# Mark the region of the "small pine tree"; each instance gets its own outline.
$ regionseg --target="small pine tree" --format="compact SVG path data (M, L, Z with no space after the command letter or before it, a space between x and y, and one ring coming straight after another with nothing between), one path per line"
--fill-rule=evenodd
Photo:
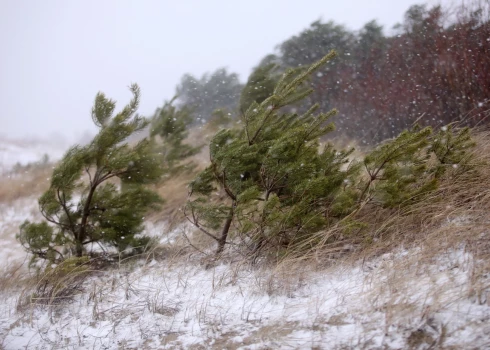
M429 151L434 153L438 161L433 170L435 177L441 177L449 167L462 165L462 170L466 170L468 160L472 158L469 152L475 145L475 143L471 138L470 128L466 127L458 130L454 128L454 123L441 128L437 134L433 137Z
M191 184L191 194L194 198L187 203L186 216L199 229L217 242L217 254L223 252L231 225L235 221L239 233L246 236L256 254L267 244L287 245L322 227L331 219L322 214L328 207L340 214L347 203L339 193L343 182L357 170L353 168L342 169L350 152L338 152L331 146L325 147L322 152L318 152L320 138L334 129L333 124L328 124L328 120L336 114L335 110L325 113L315 114L319 105L315 105L303 114L280 113L281 108L299 101L312 92L305 84L310 76L335 55L333 51L307 69L290 69L279 80L272 95L259 103L253 102L243 115L242 128L238 130L223 130L217 133L210 143L211 164ZM229 203L215 203L212 198L217 185L222 188L228 199Z
M460 165L464 166L470 157L469 151L475 144L471 138L469 127L455 130L451 124L442 128L437 134L433 134L432 129L428 127L421 129L417 126L402 132L398 137L378 146L363 159L363 166L367 173L366 180L360 180L361 190L358 200L366 203L373 202L384 207L397 207L409 205L424 198L424 196L437 188L438 181L445 173L449 166Z
M431 128L425 128L421 130L415 129L403 132L396 138L376 148L364 158L363 164L368 176L366 181L361 181L364 187L358 199L367 202L374 202L385 207L394 207L415 199L419 196L435 188L436 180L427 173L430 154L424 151L430 143Z
M142 231L144 215L149 209L154 208L161 202L159 196L143 186L158 181L162 172L161 161L154 151L152 141L145 139L134 146L124 143L130 136L146 127L149 122L135 114L139 103L140 89L135 83L130 88L134 98L114 117L115 102L105 97L104 93L97 93L92 111L92 119L100 131L87 146L75 146L69 149L54 170L49 188L39 199L39 207L45 221L38 223L23 222L18 238L28 252L33 253L33 261L39 258L55 262L63 260L69 256L82 256L90 243L98 243L102 246L116 247L120 252L131 247L140 247L148 242L148 238L136 236Z

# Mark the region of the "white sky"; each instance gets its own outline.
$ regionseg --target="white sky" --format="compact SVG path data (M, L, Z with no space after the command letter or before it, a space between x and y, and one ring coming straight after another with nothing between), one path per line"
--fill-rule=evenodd
M276 46L293 35L297 34L318 18L334 21L356 30L372 19L376 19L388 29L402 20L404 12L417 0L302 0L298 1L276 0L253 0L241 1L219 0L181 0L177 1L125 0L40 0L0 0L0 121L0 134L15 138L33 136L56 138L61 135L68 140L78 139L86 130L95 131L89 114L96 92L102 91L119 102L120 108L131 98L127 86L134 81L143 89L140 114L148 116L166 99L171 99L182 75L187 72L198 76L223 66L239 74L243 82L251 69L265 55L273 52Z

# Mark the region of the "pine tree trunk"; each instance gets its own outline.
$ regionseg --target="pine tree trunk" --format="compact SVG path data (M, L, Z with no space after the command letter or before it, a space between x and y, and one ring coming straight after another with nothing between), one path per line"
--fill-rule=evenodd
M252 252L252 256L254 260L255 261L258 256L260 252L260 251L265 244L265 236L264 234L262 224L259 233L259 239ZM271 192L272 191L268 190L267 191L265 195L265 203L266 203L269 199ZM262 210L262 214L261 218L263 224L264 221L265 211L266 204L265 204L264 205Z
M81 242L77 240L76 243L76 249L75 254L76 252L76 257L82 257L83 253L83 246Z
M75 237L76 241L76 256L80 258L83 254L83 241L85 240L87 223L90 211L90 207L93 195L97 186L96 185L92 185L88 194L83 211L79 232L77 237Z
M223 252L227 239L227 238L229 231L234 215L234 209L235 203L233 202L222 230L220 238L218 241L218 247L216 253L217 257L219 255Z

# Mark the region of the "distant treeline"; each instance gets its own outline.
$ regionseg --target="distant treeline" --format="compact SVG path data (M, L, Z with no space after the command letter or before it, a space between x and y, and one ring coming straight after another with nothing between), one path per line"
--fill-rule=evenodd
M448 8L437 6L429 8L425 5L414 5L405 13L403 22L394 27L391 35L385 35L383 27L375 21L368 22L361 30L354 32L332 21L327 22L315 21L308 28L279 45L277 53L266 56L255 69L277 76L289 67L307 66L334 49L339 53L339 57L316 74L311 81L314 92L305 103L318 102L324 111L336 107L340 112L336 119L338 133L370 143L397 135L404 129L416 122L424 126L438 126L457 121L466 126L474 126L487 122L490 106L490 13L488 1L479 5ZM193 108L197 119L208 120L212 110L224 107L233 112L240 113L240 92L244 90L236 74L220 69L199 79L186 73L177 89L180 102ZM253 89L261 91L275 85L258 78ZM275 63L276 69L269 69Z

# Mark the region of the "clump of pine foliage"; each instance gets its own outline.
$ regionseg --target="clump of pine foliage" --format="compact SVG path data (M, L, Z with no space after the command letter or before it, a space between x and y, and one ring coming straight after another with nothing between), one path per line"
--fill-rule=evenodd
M86 146L76 145L68 150L53 172L49 189L39 199L40 211L45 220L39 223L24 222L21 226L18 238L27 251L33 255L33 261L40 258L53 262L59 262L71 256L80 257L90 251L89 247L95 244L103 249L112 247L120 251L144 247L149 241L149 237L137 236L143 229L144 215L151 209L155 209L162 200L158 195L144 186L159 181L163 170L162 162L151 140L145 139L132 146L126 142L128 138L147 126L149 121L135 114L139 104L140 88L134 84L130 88L134 98L119 112L114 116L115 102L101 93L97 94L92 111L92 118L99 131L92 141Z
M303 114L290 112L294 104L306 98L312 91L306 84L312 75L337 54L333 51L307 68L288 69L278 81L270 96L258 100L252 97L250 105L243 114L238 128L220 130L210 142L210 165L200 173L190 185L190 197L185 209L186 218L204 234L217 242L216 254L220 255L228 243L244 247L250 256L256 256L262 252L275 252L281 254L288 251L309 248L322 241L321 232L333 226L342 227L347 231L353 227L362 228L364 223L356 221L356 213L367 205L373 208L394 208L409 205L419 200L435 188L448 167L465 161L472 143L468 129L455 130L451 125L434 135L431 128L420 129L416 126L374 149L361 160L350 160L353 150L337 150L331 145L321 146L321 139L335 128L328 120L336 114L336 110L318 114L319 105L313 105ZM215 197L220 190L226 200Z

